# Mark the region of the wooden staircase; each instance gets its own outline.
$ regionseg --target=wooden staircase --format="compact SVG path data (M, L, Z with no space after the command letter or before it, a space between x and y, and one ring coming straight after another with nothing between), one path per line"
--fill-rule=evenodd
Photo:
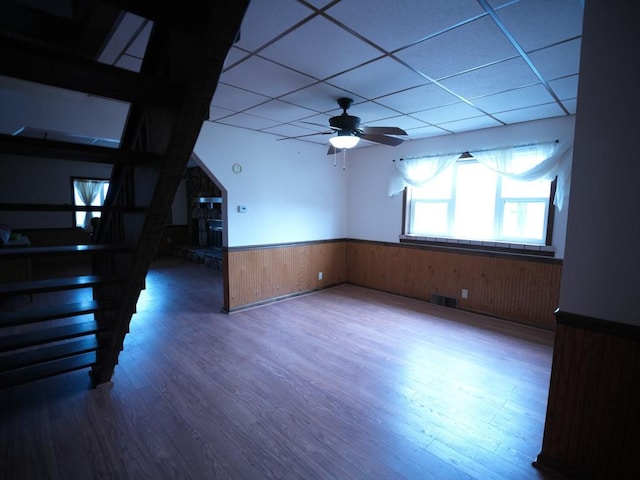
M11 299L29 297L29 301L0 310L0 387L4 388L78 369L89 368L94 386L111 381L136 305L179 184L207 113L227 53L236 37L249 0L163 2L143 0L75 0L69 19L15 2L3 2L0 18L0 75L128 102L129 112L118 148L49 140L0 135L0 153L45 158L54 170L57 161L76 160L112 164L109 193L101 210L101 220L92 244L43 247L0 247L0 270L4 262L85 256L92 271L87 273L0 283L0 302L11 305ZM154 23L139 72L125 70L97 62L99 52L127 11ZM82 209L68 204L32 204L0 202L0 220L2 211L72 212ZM89 298L69 302L70 292L89 289ZM56 300L47 302L36 301L46 295Z

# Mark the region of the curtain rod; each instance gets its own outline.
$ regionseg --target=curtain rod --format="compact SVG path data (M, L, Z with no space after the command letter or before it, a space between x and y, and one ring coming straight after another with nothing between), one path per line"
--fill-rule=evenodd
M525 147L543 144L549 142L539 142L533 143L519 145L508 147L499 147L482 149L473 150L477 152L482 152L502 149L503 148L514 148ZM408 157L407 159L420 158L437 157L442 156L454 155L458 154L456 151L455 153L439 154L419 156ZM465 151L459 154L462 158L473 158L469 151ZM559 144L559 139L554 140L554 141L549 143ZM400 158L399 161L403 161L406 158ZM462 157L465 154L470 156ZM397 160L393 159L391 160L394 162Z

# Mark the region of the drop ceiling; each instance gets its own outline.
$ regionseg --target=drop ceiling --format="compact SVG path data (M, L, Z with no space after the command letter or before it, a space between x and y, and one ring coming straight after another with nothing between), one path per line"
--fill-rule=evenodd
M354 99L349 113L361 118L363 126L398 126L407 132L407 139L418 139L541 119L576 114L583 5L582 0L333 0L251 0L236 41L228 54L206 121L262 132L273 136L274 141L328 143L329 117L342 113L336 101L342 96ZM102 62L134 70L139 70L151 24L138 16L126 15L102 54ZM359 146L373 145L363 140Z

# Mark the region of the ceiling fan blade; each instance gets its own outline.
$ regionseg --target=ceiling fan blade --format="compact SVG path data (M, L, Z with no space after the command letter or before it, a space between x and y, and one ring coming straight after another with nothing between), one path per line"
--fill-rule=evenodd
M319 132L308 134L297 136L289 137L285 137L276 139L276 141L286 140L291 139L296 139L301 138L318 135L323 135L332 134L335 132L332 131L328 132Z
M404 142L404 139L393 137L391 137L375 133L369 134L371 133L366 133L359 135L362 139L373 142L392 146L396 146Z
M365 134L377 134L398 135L407 135L407 132L402 129L398 127L363 127L362 129Z

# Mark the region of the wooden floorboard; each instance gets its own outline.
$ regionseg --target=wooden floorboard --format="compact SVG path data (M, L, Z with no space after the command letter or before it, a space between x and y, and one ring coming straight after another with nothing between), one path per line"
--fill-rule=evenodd
M552 477L530 466L541 448L553 343L553 333L347 284L232 314L222 313L222 273L202 265L164 256L153 263L112 382L92 390L87 371L80 371L0 391L0 479L104 479L359 479L547 479Z

